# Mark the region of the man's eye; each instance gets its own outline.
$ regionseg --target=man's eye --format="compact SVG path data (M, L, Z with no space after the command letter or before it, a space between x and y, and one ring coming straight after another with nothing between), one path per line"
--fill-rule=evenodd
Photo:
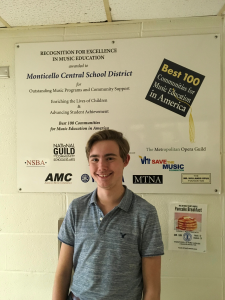
M99 160L96 158L91 159L92 162L97 162Z

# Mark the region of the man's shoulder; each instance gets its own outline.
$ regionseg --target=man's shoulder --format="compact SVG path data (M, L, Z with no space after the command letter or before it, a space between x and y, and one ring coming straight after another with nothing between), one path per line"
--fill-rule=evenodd
M137 210L141 210L142 212L146 211L146 213L155 212L156 210L155 206L153 205L149 202L137 194L136 194L133 192L129 190L131 192L133 201L132 200L133 208Z
M77 209L81 208L82 209L86 207L87 207L91 200L92 194L95 192L91 192L91 193L86 194L76 198L70 203L69 208L71 210Z

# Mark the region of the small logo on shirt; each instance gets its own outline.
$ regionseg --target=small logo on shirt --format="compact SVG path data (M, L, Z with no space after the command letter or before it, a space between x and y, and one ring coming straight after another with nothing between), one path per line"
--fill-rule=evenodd
M124 235L121 231L120 234L123 239L126 235L126 232Z

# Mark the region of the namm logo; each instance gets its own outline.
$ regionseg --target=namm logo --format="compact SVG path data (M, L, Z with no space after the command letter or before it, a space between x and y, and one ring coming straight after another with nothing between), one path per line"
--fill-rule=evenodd
M52 174L54 173L49 173L45 180L45 184L71 184L72 178L72 173L58 173Z
M47 163L48 162L46 162L43 160L27 160L25 161L26 167L45 167Z
M133 184L163 184L163 175L133 175Z

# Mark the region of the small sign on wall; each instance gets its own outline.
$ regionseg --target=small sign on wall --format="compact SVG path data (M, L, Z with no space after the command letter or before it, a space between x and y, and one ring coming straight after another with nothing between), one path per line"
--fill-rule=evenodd
M206 253L206 234L207 212L207 204L192 204L178 203L174 203L170 205L169 212L169 250L172 250L201 252Z

